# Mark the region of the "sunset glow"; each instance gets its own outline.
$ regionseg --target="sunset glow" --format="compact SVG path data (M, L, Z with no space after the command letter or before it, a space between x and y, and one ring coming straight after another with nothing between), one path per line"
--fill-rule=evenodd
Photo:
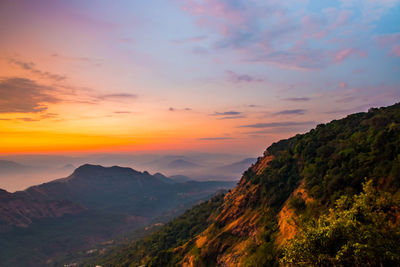
M390 105L400 100L400 1L342 0L325 2L309 0L275 1L179 0L157 1L102 1L6 0L0 2L0 111L1 153L8 154L24 153L115 152L170 150L228 152L252 154L259 153L273 142L313 128L318 124L375 106Z

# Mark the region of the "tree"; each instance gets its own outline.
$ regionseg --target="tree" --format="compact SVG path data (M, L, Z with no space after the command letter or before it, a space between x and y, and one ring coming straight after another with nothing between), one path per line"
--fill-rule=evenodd
M285 246L281 262L286 265L307 266L398 266L400 262L400 229L399 214L400 208L399 201L394 199L390 193L377 190L370 180L363 184L363 192L352 197L343 196L337 200L335 208L330 210L328 214L320 216L317 220L311 220L298 230L298 234Z

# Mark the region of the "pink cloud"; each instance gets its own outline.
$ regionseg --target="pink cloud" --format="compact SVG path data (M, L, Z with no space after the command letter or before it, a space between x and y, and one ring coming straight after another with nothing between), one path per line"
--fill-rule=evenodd
M354 49L352 48L346 48L348 49L344 49L339 51L335 54L334 59L337 62L341 62L345 59L349 57L350 55L354 53Z
M180 3L183 9L195 18L198 25L219 34L219 38L215 38L212 49L222 50L235 49L239 61L252 62L263 62L285 68L307 70L321 69L333 64L340 63L353 56L366 57L367 53L358 48L348 47L348 43L355 43L350 32L356 28L352 22L353 11L334 8L326 8L322 14L311 13L307 15L303 13L293 13L287 5L280 1L259 1L253 0L243 1L221 0L175 0ZM337 42L332 42L332 38L336 38Z
M391 53L396 56L399 57L400 57L400 45L394 45L392 48Z
M366 51L362 51L358 49L354 48L343 48L345 49L338 50L334 55L334 62L336 63L340 63L352 56L358 56L362 58L363 58L367 57L368 53Z
M375 39L382 47L389 48L389 54L398 57L400 57L400 33L396 33L392 34L388 34L379 36L378 35Z

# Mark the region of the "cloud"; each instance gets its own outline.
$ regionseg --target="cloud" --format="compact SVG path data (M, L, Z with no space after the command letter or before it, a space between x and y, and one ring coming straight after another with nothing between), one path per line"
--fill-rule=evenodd
M395 34L390 34L382 35L375 37L375 39L381 47L389 48L389 55L394 55L392 56L400 57L400 33L393 33Z
M365 57L366 55L367 54L363 51L358 50L360 49L350 48L346 48L337 51L334 56L334 61L337 63L339 63L343 61L351 56L355 55L359 55L361 57Z
M213 114L211 115L214 116L230 116L241 115L242 113L243 112L233 111L228 111L224 112L216 112Z
M206 137L204 138L198 138L197 140L205 141L209 141L224 140L230 140L234 138L228 137Z
M114 111L114 114L129 114L133 112L130 111Z
M340 0L342 7L349 8L355 8L361 11L363 23L369 23L380 19L386 11L400 3L400 0L367 0Z
M35 63L31 62L22 61L14 59L10 59L9 61L13 64L19 66L19 67L32 73L43 78L49 79L51 80L58 81L56 82L62 81L66 79L66 76L62 75L60 75L41 70L37 68Z
M304 109L293 109L291 110L284 110L274 113L274 115L302 115L306 113L308 111Z
M354 44L354 31L365 31L365 25L357 21L358 9L371 5L358 1L357 5L339 9L333 4L324 6L319 13L308 9L308 1L300 1L292 5L282 1L265 1L251 0L245 1L233 0L175 0L180 3L183 10L191 15L199 26L218 34L212 47L219 53L223 50L235 50L242 61L272 64L282 68L306 70L316 70L325 68L333 64L338 64L353 56L366 57L366 52L357 47L349 47L348 44ZM342 40L334 42L338 39L339 33ZM358 43L362 46L365 43Z
M20 120L26 122L30 122L39 121L39 119L29 118L30 117L27 117L23 118L17 118L17 120Z
M42 112L47 110L47 105L51 103L56 103L61 100L54 95L54 88L38 84L34 81L26 78L7 78L0 81L0 113L35 113Z
M83 57L75 56L69 56L56 53L54 53L50 55L52 58L65 61L72 61L86 63L96 66L101 66L103 61L102 59L97 59L81 56Z
M220 120L224 120L237 119L245 118L246 117L242 112L236 111L230 110L232 111L220 112L216 112L212 114L209 115L211 116L215 116L219 117L216 119Z
M219 118L217 119L222 120L237 119L246 118L246 116L240 115L238 116L228 116Z
M117 93L113 94L107 94L98 96L98 99L103 100L113 100L135 99L137 98L137 95L128 93Z
M241 128L267 128L282 127L301 126L313 125L317 124L313 121L295 122L291 121L287 121L285 122L279 122L263 123L259 123L246 125L238 126Z
M262 82L265 80L258 78L245 74L238 74L232 71L229 70L225 72L229 75L228 81L234 83L247 83L258 82Z
M253 131L245 132L243 133L250 135L262 135L274 133L298 133L302 131L302 126L295 126L293 127L284 127L266 128L267 129Z
M289 98L284 98L283 100L295 102L306 102L311 100L311 98L309 97L293 97Z
M177 111L192 111L192 109L187 107L185 108L179 109L174 107L170 107L168 110L172 112Z

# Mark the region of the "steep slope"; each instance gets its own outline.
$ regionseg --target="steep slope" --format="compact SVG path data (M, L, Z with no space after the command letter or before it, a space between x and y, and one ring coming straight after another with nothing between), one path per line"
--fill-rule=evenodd
M121 265L108 262L103 266L136 266L142 264L149 266L271 266L277 265L282 255L282 250L307 223L329 212L339 198L352 197L361 192L363 182L367 179L376 186L378 191L396 197L400 196L400 103L386 108L371 109L366 113L357 113L342 119L319 125L308 133L275 143L266 150L263 157L259 158L256 164L246 171L237 187L225 196L221 205L215 208L208 219L209 225L205 230L195 236L185 235L186 241L173 247L142 256L138 262L135 251L119 254L115 257ZM151 245L162 247L164 240L169 238L162 228ZM387 262L397 265L397 252L387 251L390 258ZM395 221L389 224L400 232L399 223ZM400 235L392 235L395 239Z

